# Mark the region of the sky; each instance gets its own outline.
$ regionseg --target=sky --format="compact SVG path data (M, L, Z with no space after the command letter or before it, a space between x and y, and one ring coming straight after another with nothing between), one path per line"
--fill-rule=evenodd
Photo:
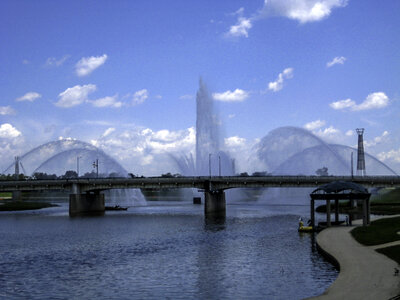
M365 150L387 164L400 174L400 0L373 1L337 0L167 1L163 0L139 1L46 1L2 0L0 7L0 171L4 170L14 158L46 142L62 139L78 139L95 145L117 160L128 171L136 174L151 175L178 171L168 156L195 154L196 96L200 77L206 83L220 117L224 148L239 161L239 171L260 171L246 164L246 158L260 139L273 129L283 126L295 126L308 129L326 141L351 146L357 146L356 128L365 128Z

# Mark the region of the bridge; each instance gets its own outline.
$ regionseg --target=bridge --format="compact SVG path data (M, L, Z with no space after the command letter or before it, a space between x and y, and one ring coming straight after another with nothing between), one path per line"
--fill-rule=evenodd
M235 188L267 188L271 187L292 188L296 188L317 187L321 185L335 181L349 181L360 184L366 187L400 187L400 176L259 176L215 176L211 177L207 176L202 176L198 177L174 177L170 178L160 177L114 178L88 178L45 180L0 181L0 192L13 192L13 199L18 199L23 191L64 190L70 191L70 214L77 212L104 210L104 195L99 192L112 189L150 189L193 188L204 190L205 196L205 214L217 211L221 211L225 212L226 203L224 190Z

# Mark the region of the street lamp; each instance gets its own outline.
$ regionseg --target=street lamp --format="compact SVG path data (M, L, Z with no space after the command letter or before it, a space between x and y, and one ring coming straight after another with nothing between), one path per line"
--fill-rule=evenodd
M219 177L221 177L221 159L220 155L218 156L219 162Z
M96 178L98 178L98 159L95 159L97 160L93 162L93 168L96 168Z
M211 153L209 153L209 176L211 179Z
M81 157L82 156L77 156L77 176L79 179L79 160Z

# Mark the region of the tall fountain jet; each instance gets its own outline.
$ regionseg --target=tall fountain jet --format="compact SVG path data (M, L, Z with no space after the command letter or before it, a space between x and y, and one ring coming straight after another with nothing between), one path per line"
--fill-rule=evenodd
M366 174L365 163L365 159L363 143L363 138L364 128L357 128L356 131L358 135L358 142L357 161L357 176L365 176Z
M209 175L209 163L212 156L216 156L220 149L219 140L220 139L219 134L217 118L213 108L213 101L202 79L200 77L199 88L196 95L196 168L197 175Z

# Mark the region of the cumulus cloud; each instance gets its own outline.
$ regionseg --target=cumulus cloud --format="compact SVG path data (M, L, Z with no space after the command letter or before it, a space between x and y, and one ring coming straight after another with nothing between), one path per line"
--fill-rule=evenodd
M273 82L269 82L268 87L268 89L274 91L272 92L276 92L282 89L283 88L283 84L285 79L289 79L293 77L293 73L294 69L292 68L286 68L283 72L279 74L277 80Z
M386 107L389 103L389 99L385 93L381 92L376 92L368 95L366 99L361 103L360 104L356 104L356 102L350 99L342 100L335 102L330 103L330 107L336 110L341 110L348 109L353 111L357 111L374 109L378 109Z
M347 136L353 136L354 134L354 130L349 130L344 134Z
M232 91L229 90L225 92L221 93L214 93L212 94L214 99L219 101L228 102L239 102L243 101L248 98L249 94L249 93L243 90L239 89L234 89L236 90Z
M15 114L15 110L12 107L8 106L0 106L0 115L11 115Z
M389 137L389 133L388 131L384 131L381 135L376 137L372 140L365 140L364 142L364 146L367 147L373 147L386 141L387 141L388 137Z
M398 149L393 149L386 152L382 152L377 155L378 159L384 162L387 161L393 161L397 163L400 163L400 148Z
M246 142L246 139L238 136L233 136L224 139L225 146L228 148L237 147L241 147L245 146Z
M37 99L41 97L41 94L40 94L36 92L29 92L24 95L16 99L16 101L28 101L32 102Z
M97 90L96 85L92 84L87 84L89 85L82 85L84 86L77 85L71 88L66 89L65 91L59 94L59 98L58 102L55 103L55 105L60 107L67 108L73 107L81 104L88 100L88 95L93 92Z
M64 55L64 56L58 59L54 57L49 57L46 61L45 66L50 67L58 67L64 64L64 62L71 56L69 55Z
M242 17L243 10L239 10L240 12L238 20L236 25L231 26L227 34L227 35L241 37L241 36L248 37L248 33L255 22L262 19L276 16L277 17L285 17L297 21L302 24L320 21L330 16L333 10L334 9L347 6L348 0L264 0L264 4L263 7L249 18Z
M239 17L237 23L237 24L231 26L227 34L228 36L237 37L242 37L240 36L248 37L248 32L252 27L251 19L248 19L243 17Z
M122 102L118 101L118 96L116 95L114 96L109 96L95 100L88 100L93 106L101 108L103 107L107 107L120 108L123 104Z
M10 139L15 138L21 136L21 132L19 131L9 123L5 123L0 126L0 138Z
M332 61L327 62L326 66L329 68L337 64L344 64L344 63L346 59L346 58L342 56L340 57L336 57L331 60Z
M318 119L318 120L307 123L304 126L304 128L311 131L322 127L324 126L326 122L322 120L322 121Z
M101 56L98 56L84 57L79 60L75 66L75 69L77 76L83 77L81 76L86 76L105 63L107 59L107 55L105 54Z
M194 153L195 143L195 130L193 127L183 130L172 131L167 129L157 131L147 128L137 127L133 126L128 128L120 128L110 127L97 139L91 141L92 144L99 147L107 153L113 153L113 156L131 171L136 174L157 175L167 172L180 172L171 157L172 154L178 157L183 153Z
M132 102L133 105L137 105L143 103L148 97L148 93L147 89L143 89L134 93L133 97Z

